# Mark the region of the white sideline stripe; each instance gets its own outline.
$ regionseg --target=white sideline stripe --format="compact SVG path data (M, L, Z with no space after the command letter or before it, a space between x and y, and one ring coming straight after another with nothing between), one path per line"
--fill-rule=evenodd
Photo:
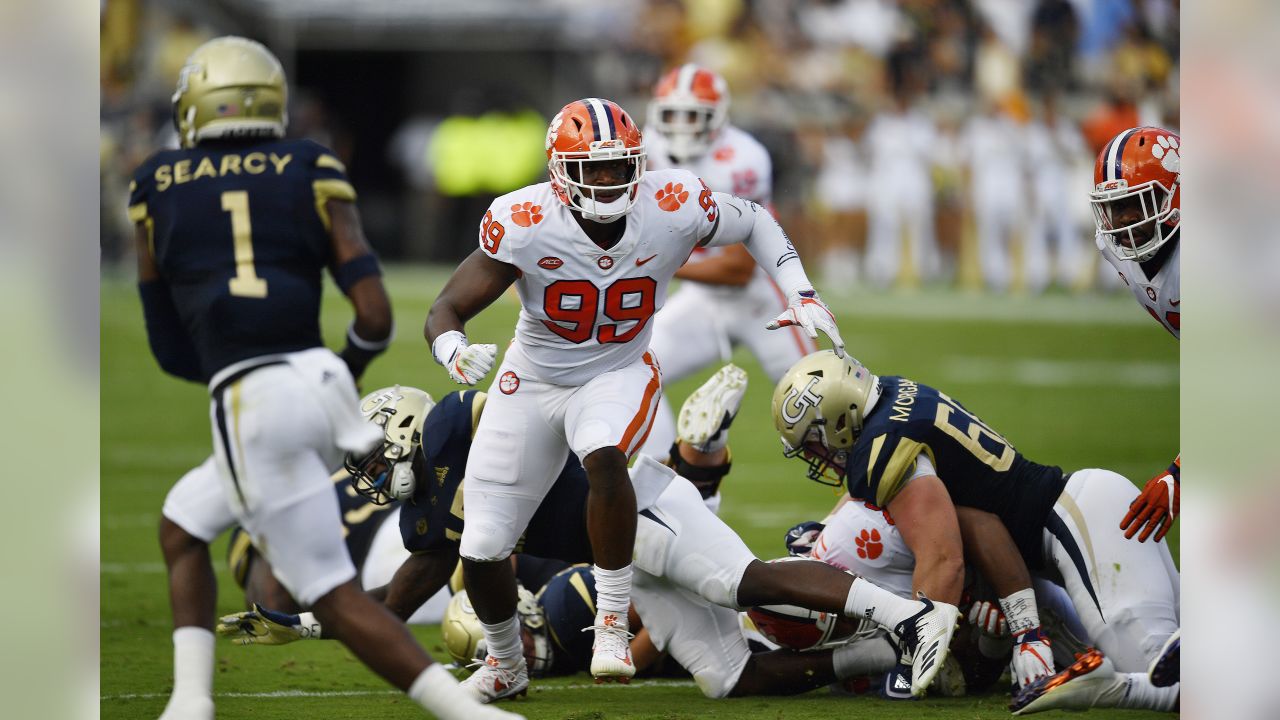
M100 574L162 574L167 571L165 564L160 562L138 563L104 562L100 564Z
M966 356L949 357L942 365L942 371L950 381L978 384L996 384L1038 387L1172 387L1179 385L1179 366L1175 363L1142 361L1066 360L1046 358L1022 358L1018 359Z
M302 690L280 690L267 692L221 692L213 694L215 698L268 699L351 697L382 696L402 695L401 691L393 690L306 691ZM672 688L695 687L696 682L684 680L645 680L632 682L628 685L614 684L573 683L565 685L530 686L531 693L568 690L591 689L595 690L646 687L668 687ZM121 693L100 695L100 701L140 700L169 698L169 693Z

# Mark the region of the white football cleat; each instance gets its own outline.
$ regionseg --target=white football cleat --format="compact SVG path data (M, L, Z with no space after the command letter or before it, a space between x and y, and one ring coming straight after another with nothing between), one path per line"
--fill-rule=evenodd
M932 601L920 594L919 600L924 606L921 611L900 623L895 629L901 649L900 663L912 666L911 692L912 696L921 696L939 673L949 653L949 644L961 617L958 607L945 603Z
M1173 633L1162 647L1156 658L1149 667L1149 678L1152 684L1157 687L1169 687L1179 682L1180 678L1180 627L1179 630Z
M1009 706L1015 716L1055 709L1086 710L1096 706L1107 707L1116 707L1127 686L1123 679L1118 676L1110 659L1095 649L1091 649L1078 658L1074 664L1050 677L1040 679L1030 684L1017 693Z
M623 684L628 683L635 673L629 642L635 636L627 630L626 618L613 613L606 613L599 620L598 624L584 629L594 631L595 637L590 671L597 684L610 681L616 681Z
M527 695L529 679L526 661L522 656L514 665L506 666L501 664L495 656L487 655L484 661L473 663L470 667L476 667L475 673L459 684L475 696L481 703L489 703L506 698Z
M704 445L719 433L728 429L738 411L747 387L747 372L733 364L727 364L690 395L681 407L677 422L677 435L679 439L693 446Z

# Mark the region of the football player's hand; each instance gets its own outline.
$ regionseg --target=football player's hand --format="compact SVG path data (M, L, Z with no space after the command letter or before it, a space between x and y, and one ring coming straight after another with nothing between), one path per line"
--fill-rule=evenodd
M788 554L792 556L806 556L810 554L813 545L825 527L822 523L814 521L805 521L794 526L787 531L785 537L785 543Z
M765 327L771 330L792 326L800 326L810 338L816 339L819 329L828 336L832 342L837 356L844 357L844 344L841 338L833 315L827 307L818 297L815 291L811 289L801 291L792 300L790 306Z
M987 600L974 602L970 608L967 617L969 622L974 625L985 635L997 638L1008 637L1009 633L1006 619L998 604Z
M485 344L469 345L464 334L458 331L451 331L438 336L432 346L433 355L437 361L447 369L451 378L457 383L467 385L474 385L484 378L493 367L498 347L494 344Z
M1120 528L1125 531L1125 539L1132 539L1137 533L1139 542L1144 542L1154 533L1154 542L1162 540L1179 513L1180 497L1180 485L1179 480L1180 460L1176 460L1167 470L1148 481L1140 495L1133 502L1120 524Z
M284 645L298 640L309 639L319 639L321 635L321 626L312 613L304 613L297 615L282 613L266 609L254 603L253 610L220 617L216 627L216 632L236 644Z
M1014 637L1011 673L1021 689L1037 678L1055 675L1054 663L1049 639L1039 628L1035 627Z

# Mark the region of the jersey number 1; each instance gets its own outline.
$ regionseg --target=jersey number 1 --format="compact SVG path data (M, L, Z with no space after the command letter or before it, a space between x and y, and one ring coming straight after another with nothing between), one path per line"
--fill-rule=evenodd
M231 295L239 297L262 298L267 297L267 282L256 275L252 242L252 232L247 191L226 191L221 194L222 210L231 214L231 218L236 276L229 280L229 290Z

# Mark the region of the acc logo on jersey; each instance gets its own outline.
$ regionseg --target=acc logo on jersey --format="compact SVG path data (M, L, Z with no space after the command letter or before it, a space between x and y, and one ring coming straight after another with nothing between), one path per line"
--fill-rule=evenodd
M609 256L601 256L597 261L598 266L603 270L607 270L611 268L614 264L614 260Z
M552 256L547 256L539 260L537 264L538 266L548 270L552 270L560 268L564 263L562 259Z
M803 389L793 387L782 404L781 411L784 420L793 425L802 419L808 407L817 408L824 398L811 390L821 379L814 376ZM793 406L797 412L793 416L790 411Z
M505 371L499 379L498 384L500 390L505 394L510 395L517 391L520 381L517 375L511 371Z

